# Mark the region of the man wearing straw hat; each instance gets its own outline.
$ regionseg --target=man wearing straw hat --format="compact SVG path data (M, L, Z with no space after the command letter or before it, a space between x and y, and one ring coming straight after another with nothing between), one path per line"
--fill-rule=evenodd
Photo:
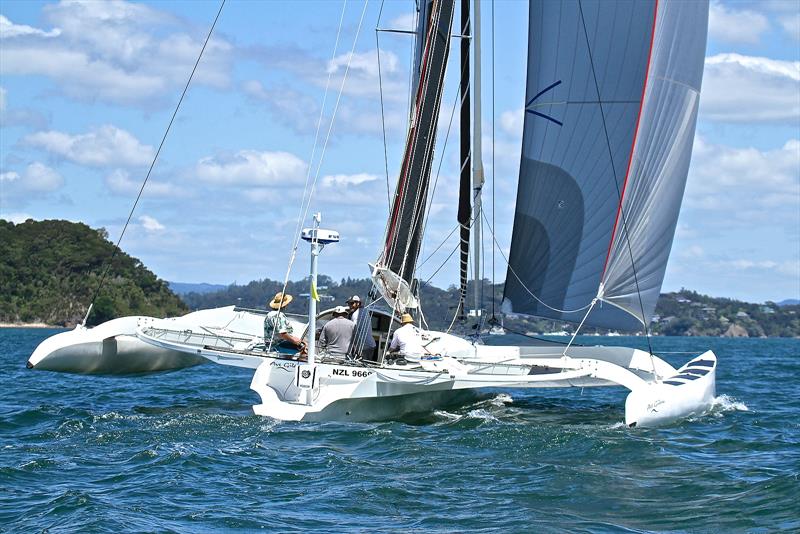
M389 348L391 352L398 352L404 355L420 356L425 354L426 351L422 344L421 336L418 328L413 325L413 318L409 313L404 313L401 318L401 325L394 333Z
M272 350L276 350L280 352L288 352L292 353L305 350L305 343L299 338L293 335L293 327L285 315L282 311L293 299L291 295L278 292L268 304L274 311L268 313L264 322L264 340L267 347L272 346Z

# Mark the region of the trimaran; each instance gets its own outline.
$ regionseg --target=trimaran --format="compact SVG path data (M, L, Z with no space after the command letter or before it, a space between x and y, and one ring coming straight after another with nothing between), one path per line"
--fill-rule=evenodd
M708 2L671 0L607 1L592 0L530 1L525 115L516 209L502 307L505 313L527 314L604 328L646 330L660 291L686 181L696 123L708 21ZM198 311L179 318L122 317L89 329L82 326L46 339L31 356L28 367L87 373L131 373L177 369L206 361L255 370L250 387L262 397L254 413L283 420L377 420L416 410L428 410L463 390L482 388L522 388L620 386L630 389L624 408L627 425L652 425L703 412L713 403L717 359L709 350L676 369L650 351L622 347L578 346L573 337L567 345L488 346L477 336L465 337L420 328L425 354L404 358L391 356L386 349L402 312L424 319L415 273L424 227L439 110L452 34L455 0L423 0L418 15L413 97L407 141L382 248L372 268L373 298L360 317L349 355L336 358L314 347L316 327L332 316L330 310L317 315L315 299L311 297L307 319L291 318L309 342L307 358L278 353L263 336L264 311L231 307ZM470 237L474 246L474 273L480 273L481 221L480 0L461 0L461 172L459 209L462 313L466 295ZM337 232L321 229L319 215L301 235L311 246L311 285L315 287L317 260L323 247L340 239ZM367 334L377 342L377 362L359 358ZM476 294L474 316L482 306Z

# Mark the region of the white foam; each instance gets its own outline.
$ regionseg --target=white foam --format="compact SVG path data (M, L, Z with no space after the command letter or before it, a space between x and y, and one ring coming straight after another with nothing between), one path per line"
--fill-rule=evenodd
M724 412L733 411L749 411L749 409L743 402L739 401L734 398L724 394L714 398L712 406L713 409L718 409Z
M453 413L442 410L436 410L433 412L436 416L451 420L458 420L462 418L463 416Z
M483 409L474 409L467 412L467 417L471 417L488 421L498 421L497 417L487 411Z
M489 401L490 404L494 406L502 406L513 403L513 399L509 394L501 393L496 396Z

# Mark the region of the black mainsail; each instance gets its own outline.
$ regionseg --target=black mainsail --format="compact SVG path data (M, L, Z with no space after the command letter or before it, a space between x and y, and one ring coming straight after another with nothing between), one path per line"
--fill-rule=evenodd
M504 310L575 322L584 318L595 296L599 301L586 319L585 325L636 330L647 324L654 310L664 276L688 172L697 115L707 33L708 2L700 1L637 0L569 0L561 1L531 1L530 12L527 89L521 163L514 225L504 296Z
M398 275L410 285L413 280L421 242L436 135L446 65L449 53L451 28L454 14L454 0L434 0L430 5L430 9L423 9L419 16L428 15L426 33L420 59L420 72L413 104L410 125L401 169L387 226L384 249L379 263Z

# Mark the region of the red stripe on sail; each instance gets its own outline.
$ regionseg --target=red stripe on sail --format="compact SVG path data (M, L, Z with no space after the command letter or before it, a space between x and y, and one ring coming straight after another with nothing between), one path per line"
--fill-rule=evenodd
M402 205L403 197L403 190L410 165L411 152L407 149L410 147L417 132L417 128L422 106L420 100L424 84L427 84L427 64L431 41L433 37L432 31L434 31L433 22L433 17L430 18L428 31L426 37L425 47L422 59L420 73L420 79L418 85L418 90L415 100L416 107L414 124L410 130L407 142L407 148L401 170L401 178L398 185L390 223L385 245L384 254L385 260L390 254L391 244L396 228L397 216Z
M611 236L601 276L601 282L605 282L605 276L612 248L615 241L617 227L622 210L623 202L632 164L632 160L636 145L646 89L648 79L656 26L658 10L658 0L655 0L651 37L649 47L647 65L639 108L636 121L634 136L630 152L624 181L615 218Z

